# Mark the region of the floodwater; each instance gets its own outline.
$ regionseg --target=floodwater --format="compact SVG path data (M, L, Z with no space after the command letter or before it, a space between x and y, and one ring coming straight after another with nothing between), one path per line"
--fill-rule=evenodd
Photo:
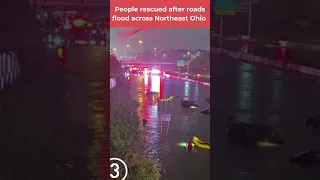
M203 180L210 179L210 155L208 149L197 149L193 152L187 152L186 148L178 145L180 143L187 142L194 136L198 136L201 140L210 141L210 115L203 115L198 112L202 109L209 108L209 104L205 102L205 99L210 96L210 88L207 86L180 80L171 77L157 76L148 76L132 76L131 82L131 89L132 97L139 102L138 114L141 119L147 119L149 123L140 126L145 133L147 145L143 153L160 164L163 169L163 180L181 179L186 180L202 179ZM157 103L156 97L149 98L145 95L148 89L159 93L159 98L167 98L170 96L175 96L174 102L165 105ZM180 103L181 99L195 100L200 105L199 109L187 109L181 107ZM162 114L171 114L171 121L161 120Z
M256 180L285 179L298 180L302 179L315 180L320 178L320 171L314 169L302 168L289 163L288 158L294 153L301 151L320 148L320 132L316 130L305 127L303 120L305 118L319 113L320 101L320 88L319 79L305 75L273 68L263 65L255 65L225 58L216 58L213 62L211 70L213 75L211 75L212 96L213 104L211 118L213 119L211 132L213 137L212 144L217 148L212 148L211 174L212 178L234 180ZM229 144L226 139L224 126L225 120L232 115L239 121L267 124L273 127L285 140L285 145L275 148L251 149L235 147Z

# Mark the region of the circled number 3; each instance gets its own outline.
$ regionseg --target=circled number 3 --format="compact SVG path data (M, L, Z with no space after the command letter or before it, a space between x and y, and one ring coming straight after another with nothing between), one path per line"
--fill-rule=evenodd
M117 163L113 163L109 166L112 168L114 167L113 172L116 174L114 175L110 173L111 178L116 179L114 178L118 178L120 174L119 169L119 165Z

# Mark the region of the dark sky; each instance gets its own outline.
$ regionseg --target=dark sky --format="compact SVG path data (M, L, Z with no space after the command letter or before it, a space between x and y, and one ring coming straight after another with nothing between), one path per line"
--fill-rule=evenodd
M158 52L172 48L190 49L191 50L201 49L210 50L210 28L153 28L145 29L133 37L124 41L121 41L121 37L116 33L120 31L139 29L137 28L111 28L111 33L110 38L111 44L111 48L116 48L116 54L121 55L127 50L126 46L127 44L131 45L133 50L138 52L142 50L152 50L156 48ZM143 45L139 45L139 40L143 41Z

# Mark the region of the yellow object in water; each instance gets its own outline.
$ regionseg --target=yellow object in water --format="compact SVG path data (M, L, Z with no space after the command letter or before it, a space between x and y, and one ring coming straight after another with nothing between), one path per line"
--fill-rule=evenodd
M206 142L199 139L198 137L194 136L193 135L192 140L195 145L196 146L201 148L210 149L210 142Z
M63 48L58 48L58 54L59 58L63 58Z
M262 141L260 143L259 141L256 145L259 147L277 147L281 145L274 143L273 143Z

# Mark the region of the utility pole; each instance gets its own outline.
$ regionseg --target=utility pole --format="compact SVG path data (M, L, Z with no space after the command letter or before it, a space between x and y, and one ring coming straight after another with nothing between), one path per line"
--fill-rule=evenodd
M252 0L249 0L249 10L248 14L249 12L248 19L248 36L250 37L251 36L251 32L252 18Z
M223 34L223 15L221 15L220 18L220 46L222 46L222 40L223 36L222 38Z

